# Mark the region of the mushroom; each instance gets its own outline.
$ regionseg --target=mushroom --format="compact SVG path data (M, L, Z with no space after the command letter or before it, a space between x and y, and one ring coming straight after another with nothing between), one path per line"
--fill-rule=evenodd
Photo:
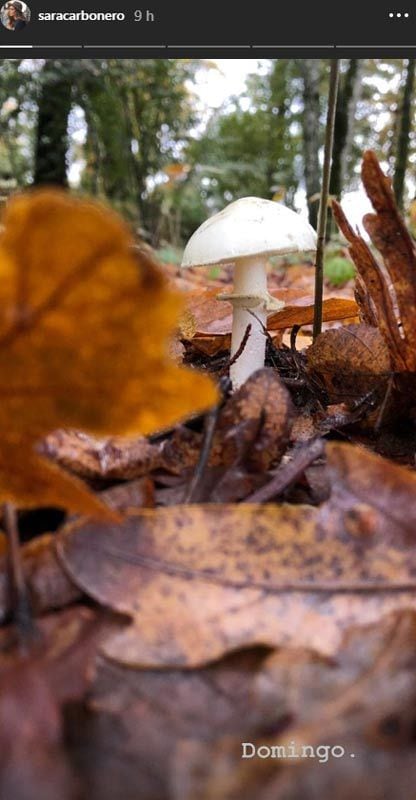
M231 357L239 352L249 324L251 328L247 341L230 369L230 376L234 390L242 385L252 373L264 366L266 344L265 329L267 321L267 312L281 310L285 303L272 297L267 290L267 264L269 256L316 251L316 233L310 225L294 211L276 202L254 197L246 197L233 202L224 209L204 222L192 235L184 251L182 264L183 268L233 263L234 267L234 288L232 293L219 295L218 299L227 300L233 304L233 316L231 350Z

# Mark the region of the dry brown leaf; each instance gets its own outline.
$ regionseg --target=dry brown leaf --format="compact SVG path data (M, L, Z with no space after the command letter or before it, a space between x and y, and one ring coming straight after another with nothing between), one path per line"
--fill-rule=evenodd
M77 607L64 612L61 617L42 620L38 629L40 648L31 652L31 658L19 658L18 653L9 649L13 631L7 630L1 632L0 641L0 791L2 797L18 800L55 800L59 798L71 800L79 796L80 786L75 772L65 750L64 721L62 710L63 704L82 700L92 677L92 667L98 631L96 616L90 609Z
M219 663L200 670L132 670L103 659L98 659L98 676L89 692L86 704L73 721L70 732L76 743L76 753L83 757L77 761L83 781L88 788L88 800L139 800L173 800L179 768L175 758L178 745L185 739L205 744L223 735L237 736L258 729L261 719L253 701L253 680L266 654L263 649L233 655ZM277 708L275 718L280 716Z
M279 461L287 446L290 434L293 417L292 404L289 393L275 370L265 368L255 373L228 399L219 413L208 462L209 468L228 467L239 464L242 469L235 480L240 484L240 493L231 497L227 493L223 497L229 497L229 501L244 497L244 473L257 473L261 481L261 474ZM178 427L173 434L163 445L160 455L159 466L172 473L179 474L195 466L199 458L203 441L203 434L184 427ZM212 496L213 487L204 475L204 499ZM216 476L217 483L224 484L224 471ZM218 502L217 494L214 500Z
M382 335L378 329L364 324L341 327L321 333L307 352L308 368L322 379L331 401L336 402L353 400L362 395L376 391L382 396L385 390L391 367L388 348Z
M232 322L232 306L230 302L217 300L219 292L217 288L207 290L203 293L197 293L188 298L185 312L181 319L181 334L184 339L190 339L206 337L224 337L231 334ZM272 296L285 303L285 307L281 311L270 314L267 321L267 327L269 331L280 330L297 325L311 324L313 320L314 309L313 298L305 294L305 290L281 288L271 290ZM356 317L358 313L358 307L355 301L341 298L328 298L323 301L323 321L332 321ZM226 293L231 287L223 287L222 292Z
M333 208L338 225L350 244L349 250L362 282L358 287L364 313L369 319L373 316L389 347L393 369L398 372L408 371L413 372L416 368L416 342L414 309L416 305L416 252L414 243L399 213L390 181L383 173L374 153L368 150L363 156L362 177L364 187L377 213L364 216L364 225L375 246L383 257L384 267L380 266L366 243L350 226L340 206L335 202ZM402 325L402 332L399 326L400 321ZM363 290L364 286L368 296ZM395 308L397 302L397 315Z
M106 480L128 480L143 476L162 465L161 444L154 444L144 437L133 437L129 438L119 437L100 439L78 431L61 429L49 434L39 447L40 452L70 471L84 478Z
M67 528L58 536L58 554L71 579L85 592L104 605L130 616L134 623L105 645L106 654L119 662L139 666L196 666L217 658L232 649L259 643L278 647L288 644L312 648L323 654L335 653L344 629L358 621L362 624L374 622L394 609L416 608L414 527L416 522L416 476L360 448L332 443L328 448L332 489L332 498L319 509L306 506L239 506L231 505L182 507L142 512L130 517L123 527L105 528L79 524Z
M24 576L31 602L32 611L36 615L41 615L48 611L64 607L78 601L81 596L80 589L69 579L56 557L53 534L46 534L32 540L21 547L21 557ZM12 599L10 595L8 560L6 554L0 558L0 622L4 622L10 614Z
M267 327L269 331L280 330L297 325L301 325L312 324L314 319L314 304L305 306L289 305L280 311L273 314L267 319ZM323 316L323 322L333 321L353 318L357 316L358 312L358 307L355 301L341 298L329 298L323 300L322 312Z
M0 429L2 436L0 467L0 499L28 506L51 500L73 510L87 512L87 491L62 474L59 490L49 486L45 469L40 483L34 485L25 450L38 438L57 427L73 427L99 433L126 434L158 429L187 414L210 406L216 399L215 389L207 377L177 366L166 358L167 344L180 312L180 298L167 289L162 276L144 254L134 255L130 234L116 215L93 203L79 201L55 190L40 190L14 197L6 208L0 243L0 370L7 379L1 391ZM20 457L20 477L10 481L10 473L18 465L18 453ZM91 495L89 513L97 514L99 502ZM43 494L48 483L48 498Z
M416 684L414 670L416 651L416 612L402 611L388 616L377 625L357 627L347 631L335 659L324 659L307 650L287 649L276 651L265 660L254 678L253 691L256 709L263 709L263 729L253 730L250 736L221 737L213 745L189 739L179 747L175 763L177 798L209 800L279 800L294 799L331 800L399 798L406 800L412 793L409 789L415 781L414 737ZM255 747L279 748L280 757L242 759L242 741L252 742ZM279 729L273 717L277 708L286 724ZM343 757L332 756L332 747L343 748ZM300 756L305 746L308 757ZM266 737L263 732L269 727L271 731Z
M217 432L214 439L213 454L216 446L223 451L217 460L213 459L213 463L231 464L238 459L243 460L249 470L267 471L273 463L278 462L287 447L293 418L292 402L289 393L275 370L265 368L254 373L230 398L220 413L217 426Z

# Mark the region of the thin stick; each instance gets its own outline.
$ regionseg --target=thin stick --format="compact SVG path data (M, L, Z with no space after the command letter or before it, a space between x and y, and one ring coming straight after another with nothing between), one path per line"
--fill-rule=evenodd
M320 334L322 327L323 285L323 266L327 219L328 204L334 132L336 105L338 91L339 73L339 59L331 59L330 66L330 76L327 117L325 136L324 157L322 183L318 219L318 233L315 278L313 341Z
M211 450L214 435L218 419L221 404L218 404L206 415L204 427L203 441L198 462L184 499L183 503L193 503L198 501L200 490L204 480L204 476Z
M264 486L254 492L243 501L245 503L264 503L268 502L280 494L296 481L311 464L318 458L323 455L324 449L323 439L315 439L309 444L301 448L298 452L294 453L292 461L279 469L271 481Z
M31 608L26 584L23 569L20 547L16 507L10 503L5 503L3 507L3 515L4 525L8 542L8 549L9 561L11 598L13 618L17 626L23 648L26 649L35 633Z
M250 335L252 326L253 325L249 324L246 329L243 337L237 350L225 366L224 371L229 369L237 360L243 352L247 344L248 339Z

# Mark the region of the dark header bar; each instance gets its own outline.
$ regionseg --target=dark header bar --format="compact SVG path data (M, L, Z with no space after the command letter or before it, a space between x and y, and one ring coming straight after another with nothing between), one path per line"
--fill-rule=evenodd
M5 57L23 57L33 50L36 57L56 57L60 50L67 58L92 57L187 57L195 55L200 58L216 56L273 58L291 55L301 57L349 56L355 51L360 55L399 57L416 55L416 13L413 3L398 0L367 3L357 0L342 5L329 1L300 5L296 3L272 3L268 0L258 0L248 9L236 0L212 0L208 3L185 0L163 3L152 0L127 1L120 7L119 0L86 0L76 5L60 0L43 4L29 1L31 20L24 30L16 32L0 27L0 48Z

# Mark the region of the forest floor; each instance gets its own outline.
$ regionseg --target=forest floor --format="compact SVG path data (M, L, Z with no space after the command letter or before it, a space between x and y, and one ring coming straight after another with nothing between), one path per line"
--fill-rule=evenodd
M45 439L42 451L72 474L81 478L125 519L107 525L80 517L67 519L56 509L20 512L21 557L34 619L23 628L10 623L12 608L6 555L0 568L0 674L0 779L3 797L15 800L118 800L386 800L411 800L416 782L416 476L415 472L416 260L414 245L396 209L389 184L370 153L364 161L363 180L375 210L364 223L378 254L349 227L339 207L334 212L347 240L359 277L339 289L325 285L324 332L312 343L314 269L309 263L278 266L270 272L269 290L287 305L268 319L266 366L232 394L227 376L230 359L231 306L215 297L231 283L229 273L166 267L171 283L186 295L186 308L171 348L172 357L213 375L221 387L221 400L217 408L149 437L97 439L75 430L57 430Z

